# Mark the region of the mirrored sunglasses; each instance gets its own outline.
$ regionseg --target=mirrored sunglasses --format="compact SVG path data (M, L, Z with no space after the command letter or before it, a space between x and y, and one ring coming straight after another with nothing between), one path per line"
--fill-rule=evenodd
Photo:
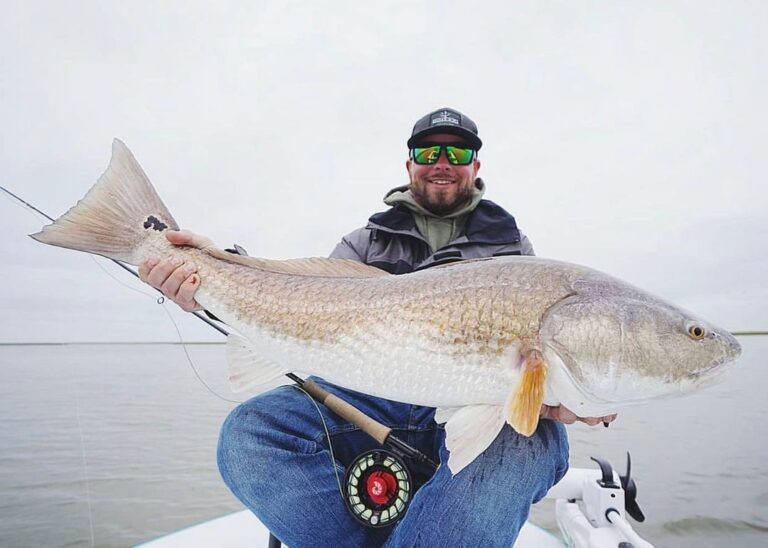
M472 162L475 152L472 148L466 148L453 145L438 144L421 147L416 147L411 150L411 157L416 164L423 165L431 165L436 163L440 156L441 151L445 152L448 162L453 165L468 165Z

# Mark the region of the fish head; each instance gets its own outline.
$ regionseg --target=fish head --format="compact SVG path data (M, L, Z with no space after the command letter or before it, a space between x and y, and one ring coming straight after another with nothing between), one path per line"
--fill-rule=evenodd
M614 411L622 406L650 399L674 396L712 384L721 378L721 372L741 354L741 346L733 335L685 310L617 280L610 279L595 283L591 280L577 288L576 292L550 307L543 317L540 332L548 362L556 362L577 390L579 398L591 400L596 406L582 408ZM575 398L562 398L563 404L575 403Z

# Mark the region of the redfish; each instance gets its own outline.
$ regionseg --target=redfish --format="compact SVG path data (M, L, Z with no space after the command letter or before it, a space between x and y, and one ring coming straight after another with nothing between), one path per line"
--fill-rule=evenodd
M125 145L115 139L111 163L85 197L64 215L31 237L41 242L101 255L135 265L152 256L174 256L196 265L201 283L195 299L233 329L227 348L231 384L235 390L253 390L293 370L311 373L348 388L384 398L437 408L436 421L446 423L449 467L455 474L487 448L506 423L527 437L537 429L541 404L564 405L580 416L603 416L648 400L680 395L713 382L741 353L740 345L730 333L680 308L620 280L587 267L535 257L502 257L466 261L396 276L351 260L312 258L281 261L233 255L211 246L203 249L172 246L162 233L180 228Z

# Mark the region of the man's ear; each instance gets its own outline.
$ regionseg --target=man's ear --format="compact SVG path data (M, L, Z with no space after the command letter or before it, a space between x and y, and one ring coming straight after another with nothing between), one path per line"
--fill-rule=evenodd
M411 164L412 166L412 161L410 158L406 160L405 166L408 173L410 174Z
M474 160L475 176L479 170L481 166L481 162L477 159Z

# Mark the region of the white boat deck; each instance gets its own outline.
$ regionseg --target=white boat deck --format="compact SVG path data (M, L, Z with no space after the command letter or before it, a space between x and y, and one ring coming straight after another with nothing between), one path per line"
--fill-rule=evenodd
M220 548L250 548L267 547L269 540L269 532L250 511L244 510L193 526L140 545L145 548L207 548L213 546ZM564 545L562 541L550 533L530 523L526 523L522 529L515 545L518 548L562 548Z

